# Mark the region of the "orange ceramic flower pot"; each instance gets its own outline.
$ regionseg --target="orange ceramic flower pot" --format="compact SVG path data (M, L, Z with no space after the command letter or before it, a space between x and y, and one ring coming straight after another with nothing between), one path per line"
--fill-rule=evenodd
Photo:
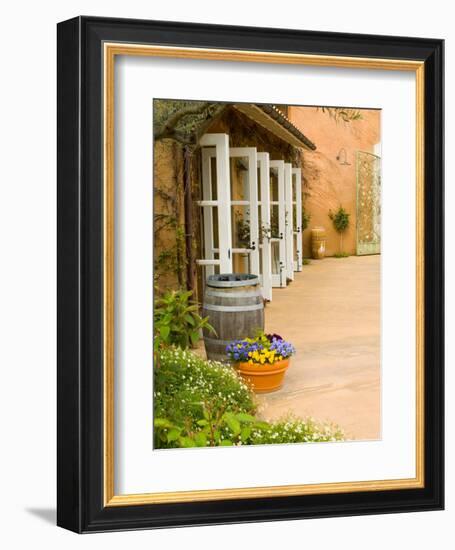
M264 364L241 362L235 364L235 367L240 374L253 388L256 393L265 393L275 391L281 388L286 370L289 367L290 359L288 358L271 364Z

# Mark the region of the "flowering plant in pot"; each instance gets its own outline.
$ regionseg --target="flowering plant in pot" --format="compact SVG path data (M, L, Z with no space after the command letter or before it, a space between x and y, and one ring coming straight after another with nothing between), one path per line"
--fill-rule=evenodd
M290 362L290 357L296 352L291 343L287 342L279 334L265 334L261 332L254 338L247 338L231 342L226 348L226 352L228 357L242 377L248 381L256 392L263 393L277 390L282 386L286 370L289 366Z

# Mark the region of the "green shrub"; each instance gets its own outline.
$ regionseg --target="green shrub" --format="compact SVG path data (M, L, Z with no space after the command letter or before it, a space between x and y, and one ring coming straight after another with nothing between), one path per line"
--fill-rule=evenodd
M343 243L343 233L348 229L350 222L350 214L340 205L338 209L334 214L330 209L328 215L332 222L335 230L339 233L340 237L340 253L342 253Z
M290 418L277 422L265 422L255 416L257 407L254 394L235 370L220 363L204 360L191 352L175 348L159 350L159 367L155 369L154 406L154 440L155 448L195 447L281 443L295 443L343 440L343 434L336 426L319 424L312 420Z
M344 439L344 435L341 429L335 425L324 423L319 423L310 418L306 419L301 419L290 416L289 417L269 424L266 428L262 427L252 430L251 437L251 444L293 443L318 442L339 441Z
M198 313L198 304L190 300L193 293L192 291L176 290L172 291L167 291L159 298L155 301L154 308L154 348L156 350L164 345L174 345L184 349L190 347L194 347L200 339L200 334L202 327L214 332L213 328L208 322L208 317L202 318Z
M224 429L228 424L229 414L222 418L225 413L244 413L254 415L256 411L254 395L246 384L233 369L219 363L204 360L193 353L175 348L170 348L159 351L159 368L155 369L154 380L155 447L164 447L190 446L189 441L181 438L192 438L205 427L199 421L210 420L212 427L216 424L223 424ZM213 444L219 444L222 435L227 437L229 431L225 428L222 433L216 434L218 441ZM170 441L168 438L170 429L180 430L177 440L171 439L176 435L176 431L172 432Z

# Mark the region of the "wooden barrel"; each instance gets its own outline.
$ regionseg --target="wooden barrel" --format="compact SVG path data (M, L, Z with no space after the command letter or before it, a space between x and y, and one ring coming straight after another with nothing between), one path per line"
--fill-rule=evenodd
M312 256L315 259L321 259L325 257L326 241L326 233L324 227L314 227L311 231Z
M259 279L256 275L246 274L221 274L209 276L206 285L203 303L202 315L209 317L209 323L217 330L215 334L204 329L204 341L207 357L213 360L228 362L225 349L227 345L234 340L257 336L257 332L264 329L264 306Z

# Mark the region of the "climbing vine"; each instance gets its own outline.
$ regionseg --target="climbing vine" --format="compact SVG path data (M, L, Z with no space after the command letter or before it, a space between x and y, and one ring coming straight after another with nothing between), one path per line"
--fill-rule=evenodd
M182 214L183 208L182 201L183 183L181 175L181 147L176 143L163 144L158 142L155 146L155 175L154 198L155 203L154 214L154 249L160 253L154 255L154 283L160 290L164 290L168 285L173 286L175 280L179 288L183 288L185 284L186 253L185 246L185 228Z

